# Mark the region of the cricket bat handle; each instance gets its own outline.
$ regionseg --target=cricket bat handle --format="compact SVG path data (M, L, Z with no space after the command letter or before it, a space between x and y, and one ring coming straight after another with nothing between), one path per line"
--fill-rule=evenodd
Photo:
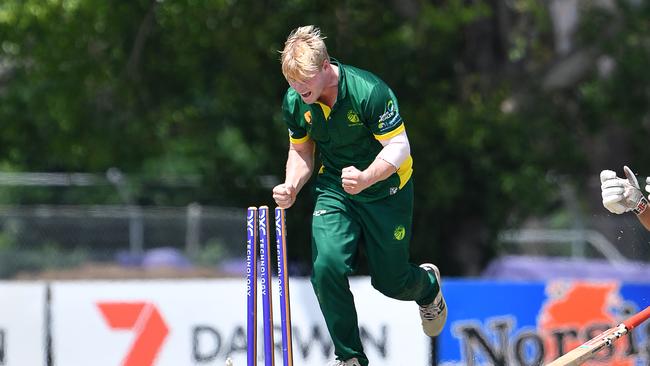
M648 306L642 311L632 316L624 321L623 324L629 332L630 331L645 321L649 318L650 318L650 306Z

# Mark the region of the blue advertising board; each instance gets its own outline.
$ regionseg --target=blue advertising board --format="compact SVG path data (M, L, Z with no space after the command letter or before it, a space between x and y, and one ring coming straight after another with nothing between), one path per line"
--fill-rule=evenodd
M556 280L544 282L522 282L448 279L442 284L449 310L447 324L437 343L437 352L438 365L448 366L509 365L544 365L610 327L620 324L624 319L650 305L650 284L632 284L613 281ZM585 365L637 366L650 364L650 325L648 321L614 344L612 348L603 351Z

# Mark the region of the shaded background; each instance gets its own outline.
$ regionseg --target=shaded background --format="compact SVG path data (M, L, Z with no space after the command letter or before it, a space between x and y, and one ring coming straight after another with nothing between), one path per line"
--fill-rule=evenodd
M396 93L411 142L416 196L412 250L414 262L434 261L447 276L479 276L491 260L509 254L552 256L602 257L587 238L596 235L628 259L650 261L650 237L631 214L612 216L601 206L598 175L601 169L621 170L626 163L644 179L649 173L650 86L650 5L643 1L526 0L492 1L359 0L333 1L162 0L156 1L52 0L3 0L0 4L0 274L6 278L37 276L65 276L64 270L115 263L118 267L82 273L82 277L121 275L148 276L179 276L179 272L141 272L157 263L196 269L187 276L239 275L243 266L245 206L272 204L271 187L282 181L288 141L279 106L287 85L280 72L279 53L289 32L298 25L315 24L323 30L330 54L342 62L370 70L386 81ZM308 185L288 214L290 255L295 274L309 274L311 195ZM535 229L541 236L525 241L523 229Z

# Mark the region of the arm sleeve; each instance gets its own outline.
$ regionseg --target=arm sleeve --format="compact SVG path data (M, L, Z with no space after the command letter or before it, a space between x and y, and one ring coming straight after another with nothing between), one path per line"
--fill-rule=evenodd
M378 140L384 146L377 156L377 158L384 160L398 169L402 164L410 155L410 144L405 130L403 130L395 136L385 139Z
M302 115L300 115L300 110L296 104L289 101L288 95L285 95L282 106L282 117L288 128L289 138L291 143L298 144L304 143L310 139L307 131L304 126L303 120L311 121L311 117L310 112L306 112Z

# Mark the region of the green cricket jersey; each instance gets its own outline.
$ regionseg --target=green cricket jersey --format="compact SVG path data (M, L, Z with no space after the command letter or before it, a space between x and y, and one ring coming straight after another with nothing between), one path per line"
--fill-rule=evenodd
M348 166L353 166L360 170L365 170L374 160L383 147L379 140L391 138L405 130L399 111L397 100L391 89L380 79L370 72L346 65L332 59L331 62L339 67L339 76L337 100L332 109L319 102L310 105L303 102L300 96L293 88L289 88L284 98L282 107L283 117L288 126L291 143L297 144L303 143L311 139L316 143L322 164L317 179L317 184L325 185L343 192L341 184L341 170ZM350 198L360 201L372 201L394 194L408 182L412 174L412 158L409 156L396 172L387 179L376 183L356 195L349 195Z

